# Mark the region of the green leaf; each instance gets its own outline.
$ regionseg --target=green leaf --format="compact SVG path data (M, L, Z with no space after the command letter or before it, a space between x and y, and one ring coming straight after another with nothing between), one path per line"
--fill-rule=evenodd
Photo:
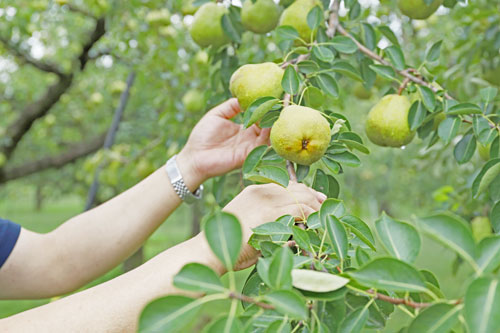
M484 192L492 182L500 173L500 158L496 158L488 161L481 169L481 170L474 180L472 186L472 194L474 198L477 198L480 194Z
M338 174L341 168L340 164L328 157L328 155L324 155L321 160L323 160L322 161L331 173Z
M367 48L373 51L375 48L377 43L375 31L372 25L367 23L362 23L363 30L364 34L364 43Z
M456 160L459 164L463 164L467 162L471 159L474 154L476 147L476 141L473 134L467 134L458 142L454 149L454 156Z
M325 99L323 94L321 90L316 87L312 86L305 87L304 98L307 106L309 106L312 108L320 108L322 105Z
M288 247L282 247L275 252L270 263L268 271L269 282L271 283L271 287L275 289L290 289L292 286L292 281L291 272L293 268L293 255L291 251Z
M323 227L326 227L326 222L327 216L332 215L333 215L338 218L340 218L344 216L346 212L346 209L342 201L337 199L329 198L323 202L319 212L320 216L321 223Z
M367 307L361 307L348 314L342 321L339 328L339 333L357 333L361 332L367 321L369 316L369 312Z
M447 117L442 121L438 127L438 136L439 136L441 140L443 140L445 144L448 144L451 140L453 138L456 136L460 128L461 122L460 118L456 117Z
M313 189L327 195L329 194L329 183L327 175L320 169L317 169L315 173L315 174L312 186Z
M207 333L239 333L243 331L243 327L239 319L233 316L224 316L211 324L208 328Z
M429 111L433 112L436 106L435 94L434 93L431 89L425 86L418 85L418 89L421 97L422 97L422 101L424 105Z
M306 74L311 74L317 72L319 69L319 67L316 62L309 60L305 60L300 62L297 64L299 72Z
M309 166L302 165L298 164L297 167L296 173L297 179L298 182L302 182L307 176L309 174L310 168Z
M151 332L171 332L182 331L182 328L191 322L195 319L202 304L206 303L212 300L221 299L226 296L214 295L195 300L191 298L183 296L169 296L157 299L147 305L142 312L140 318L138 331L142 333Z
M270 324L268 328L266 329L265 333L290 333L291 331L291 326L289 322L285 319L286 320L277 320Z
M387 26L383 25L377 27L380 32L391 42L395 45L398 45L399 47L399 43L397 38L393 31Z
M260 166L253 171L252 173L244 175L245 179L257 182L264 183L275 183L284 187L287 187L289 182L289 177L287 171L280 167L274 166L267 165L263 166Z
M353 132L342 132L337 139L351 149L355 149L363 153L368 154L370 153L369 149L365 146L363 144L361 137L357 134Z
M407 333L447 333L451 331L458 321L458 317L462 306L450 305L451 304L438 303L424 309L413 321L407 331Z
M364 265L370 261L370 257L367 251L362 248L358 246L355 253L356 260L359 266L363 266Z
M328 63L332 62L334 59L334 55L332 51L328 48L326 46L322 46L315 45L312 49L312 54L318 59L323 62Z
M473 237L468 223L464 221L460 218L450 213L441 213L424 218L420 218L419 221L423 228L429 236L454 251L471 264L475 268L477 269L474 259L476 255L476 249Z
M221 22L222 28L225 34L233 41L237 43L241 43L241 28L238 27L238 23L236 20L232 20L230 15L228 14L224 14L221 19Z
M331 214L326 216L326 229L331 242L338 257L342 261L346 260L349 243L348 242L347 234L344 227L338 218Z
M205 236L212 251L228 270L232 270L238 258L242 243L242 232L240 224L238 220L234 215L224 212L217 212L209 217L206 221L204 226Z
M409 110L408 117L408 123L410 127L410 130L414 131L416 129L421 126L427 114L427 110L424 108L423 104L419 101L415 101L411 106Z
M300 84L300 79L298 75L295 70L293 65L289 65L285 70L281 83L282 87L284 91L291 95L294 95L298 93Z
M310 245L310 240L309 236L307 232L301 228L296 226L292 226L293 238L293 239L297 244L300 248L310 251L311 243Z
M451 106L446 112L447 115L457 115L476 114L481 114L481 108L475 104L469 103L462 103Z
M341 288L346 285L349 281L349 279L336 275L328 273L316 271L305 269L293 269L292 274L293 286L299 289L314 292L328 292L336 290Z
M311 229L316 229L321 227L321 224L319 212L314 212L308 216L307 223L308 228Z
M313 78L314 83L321 89L326 93L331 96L337 98L338 96L339 90L336 79L335 79L333 75L329 73L321 73L319 74Z
M373 250L376 251L375 247L374 245L375 241L372 234L370 229L367 224L357 217L352 215L345 215L339 220L343 223L349 227L352 233L353 233L362 241L367 245Z
M331 41L331 42L333 46L338 52L342 53L351 54L357 51L357 47L355 43L348 37L342 36L335 36Z
M316 6L310 10L307 15L307 23L309 27L313 30L320 26L323 20L323 11L320 6Z
M265 295L265 299L270 303L275 306L277 311L288 316L292 319L297 319L304 320L308 317L308 313L305 300L295 292L287 290L281 290L279 291L275 291L269 294Z
M327 197L334 198L338 198L338 197L340 193L340 186L338 182L333 176L329 175L327 175L329 185L329 189Z
M490 215L490 221L495 233L500 233L500 201L499 201L495 203L491 210Z
M391 62L397 70L404 70L406 66L404 55L400 47L395 45L393 45L384 49L384 51L388 56Z
M396 74L393 68L389 66L381 65L369 65L370 69L371 69L378 74L383 77L387 79L394 80L396 80Z
M360 159L354 154L348 151L343 152L335 154L328 154L328 157L335 161L345 164L349 166L356 167L360 165L361 163Z
M433 62L439 60L441 46L442 44L442 40L440 40L432 45L429 49L426 54L426 61L429 62Z
M268 222L257 227L252 229L252 230L255 234L264 235L291 235L292 231L290 227L281 223L277 222Z
M500 265L500 236L491 236L483 239L479 244L478 251L479 255L477 261L478 266L479 268L478 275L491 272L497 269Z
M257 166L266 152L268 147L269 146L263 145L255 148L249 153L243 165L242 170L244 174L252 172Z
M421 245L421 241L417 231L413 226L404 222L394 220L383 212L382 217L375 221L376 230L385 248L391 255L400 260L411 263L415 261L419 253Z
M252 103L244 113L244 124L245 128L247 128L259 121L260 121L265 114L272 109L273 106L277 104L280 100L276 98L268 96L269 97L263 97L256 100Z
M481 277L472 282L470 286L467 289L464 300L464 317L470 332L479 333L484 333L497 332L500 325L500 285L499 280L488 277Z
M341 74L358 81L362 82L364 81L360 75L360 74L351 64L346 61L342 60L336 60L329 68L329 70Z
M400 260L392 258L377 258L362 267L356 271L350 271L347 273L359 283L368 287L390 291L401 292L409 291L410 292L426 292L427 290L421 273L412 266Z
M288 40L293 41L299 38L299 34L295 28L291 26L280 26L275 29L277 35L280 40Z
M197 292L210 293L224 292L225 289L218 275L210 268L204 265L197 263L189 263L182 268L179 273L176 274L173 282L174 286L180 289Z
M489 103L494 100L497 95L498 91L498 89L494 87L488 87L480 90L480 94L481 98L484 103Z
M260 257L258 260L256 267L258 275L265 284L270 287L272 286L269 276L269 268L272 258L266 258Z

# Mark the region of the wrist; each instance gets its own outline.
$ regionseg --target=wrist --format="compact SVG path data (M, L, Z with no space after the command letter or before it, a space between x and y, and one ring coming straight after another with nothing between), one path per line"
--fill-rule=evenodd
M197 169L195 160L192 155L185 148L176 156L177 165L179 169L185 184L193 194L206 179Z

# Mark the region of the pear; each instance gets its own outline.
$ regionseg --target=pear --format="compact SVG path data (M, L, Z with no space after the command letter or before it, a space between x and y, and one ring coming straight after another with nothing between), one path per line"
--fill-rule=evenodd
M155 171L155 168L149 160L145 159L141 159L137 165L136 169L136 173L138 178L141 179L145 178Z
M366 123L366 133L369 139L374 143L381 146L400 147L411 142L415 133L410 130L408 123L408 113L411 105L407 96L402 96L394 94L390 94L383 97L369 112Z
M237 98L242 110L246 110L250 104L259 98L269 96L278 98L282 95L283 91L281 84L284 71L277 64L270 62L258 64L246 64L237 69L233 74L230 80L230 90L233 96Z
M317 0L297 0L283 11L280 21L280 26L292 26L298 31L300 38L307 42L310 42L312 36L314 39L314 35L311 36L312 32L310 28L307 23L307 16L310 10L316 6L322 7L321 1Z
M488 161L490 158L490 154L491 144L484 145L480 143L478 143L477 149L480 157L485 161Z
M167 8L162 8L164 9L150 11L146 16L146 20L149 24L154 25L169 25L170 23L170 13Z
M192 112L198 112L203 110L205 106L205 99L204 94L200 91L196 89L191 89L186 92L182 98L182 101L187 111Z
M183 2L182 0L181 13L184 15L194 15L198 9L199 7L194 5L194 0L184 0Z
M484 216L476 216L471 222L471 227L473 236L476 241L476 242L480 242L483 238L490 236L492 233L491 224L489 218Z
M286 159L302 165L309 165L317 161L323 156L327 149L331 138L331 132L329 123L320 112L311 108L297 105L293 105L284 108L281 112L279 118L273 125L270 135L271 144L277 154Z
M426 4L424 0L398 0L398 6L401 12L412 19L426 19L436 11L440 6L443 2L443 0L435 0L429 5Z
M212 46L217 48L230 42L229 37L224 32L222 28L221 21L222 16L227 12L227 8L220 6L213 2L208 2L201 6L196 12L190 31L191 36L193 39L199 46L204 47Z
M275 28L279 20L280 14L280 10L277 4L275 4L273 0L256 0L254 4L251 0L246 0L243 5L241 11L241 22L246 29L255 33L262 34L269 32Z

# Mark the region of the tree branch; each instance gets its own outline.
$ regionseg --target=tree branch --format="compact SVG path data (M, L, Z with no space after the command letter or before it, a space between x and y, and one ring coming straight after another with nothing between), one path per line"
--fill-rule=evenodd
M20 165L4 169L5 170L0 169L0 184L51 168L59 168L69 163L71 163L82 157L86 156L100 149L103 145L106 134L104 133L88 141L77 143L72 145L64 152L60 154L46 157Z
M49 87L43 96L34 102L26 106L17 119L7 128L6 135L6 144L0 147L0 151L8 158L12 155L18 144L24 135L29 131L35 120L46 115L48 111L52 108L54 104L58 102L60 97L68 90L72 83L73 79L73 73L60 75L58 81ZM84 44L82 52L78 58L80 65L80 69L84 69L85 65L88 60L88 53L92 47L105 33L105 20L102 18L97 21L93 31L88 42Z
M370 290L366 291L371 294L377 299L396 305L406 305L413 308L421 308L428 307L434 304L435 303L425 303L415 302L410 299L395 298L382 294L376 292L370 289Z
M251 297L241 294L234 292L230 292L229 297L229 298L233 299L237 299L248 303L254 304L264 309L268 309L272 310L276 308L273 305L261 302L258 301Z
M61 77L67 75L63 71L59 69L57 65L50 63L38 60L35 59L28 54L22 51L19 46L12 43L6 38L0 35L0 42L5 45L5 47L11 51L15 56L19 58L22 62L30 64L38 69L46 72L53 73Z
M81 14L94 19L97 19L93 14L87 11L72 4L68 3L66 5L70 11Z

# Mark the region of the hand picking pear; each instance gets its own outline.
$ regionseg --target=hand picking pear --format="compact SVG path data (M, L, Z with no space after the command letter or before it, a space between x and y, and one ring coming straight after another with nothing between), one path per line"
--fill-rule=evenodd
M321 1L317 0L297 0L283 11L280 21L280 26L292 26L298 31L300 38L307 42L311 42L311 36L312 31L307 22L307 16L310 10L316 6L322 7Z
M279 20L280 14L280 9L276 3L272 0L256 0L254 4L251 0L246 0L243 5L241 11L241 20L243 25L246 29L255 33L262 34L269 32L275 28Z
M199 46L204 47L212 46L216 48L230 42L230 38L225 34L222 28L221 21L222 16L227 12L227 8L220 6L213 2L208 2L203 5L196 11L190 31L191 36L193 39Z
M246 110L256 99L268 96L279 98L283 92L281 82L284 71L279 65L271 62L265 62L267 63L255 64L246 64L237 69L233 74L230 80L230 90L233 96L237 98L242 110Z
M330 142L331 136L331 132L329 123L319 111L308 107L293 105L284 108L281 112L280 116L271 129L270 138L272 146L278 155L293 162L303 165L309 165L320 159L326 151Z
M366 133L369 139L374 143L381 146L400 147L407 144L412 141L415 133L410 130L408 123L408 113L411 105L408 97L395 94L391 94L383 97L369 112L366 123Z
M443 2L443 0L435 0L429 5L426 4L424 0L398 0L398 6L401 12L405 15L413 19L426 19L436 11L440 6Z

